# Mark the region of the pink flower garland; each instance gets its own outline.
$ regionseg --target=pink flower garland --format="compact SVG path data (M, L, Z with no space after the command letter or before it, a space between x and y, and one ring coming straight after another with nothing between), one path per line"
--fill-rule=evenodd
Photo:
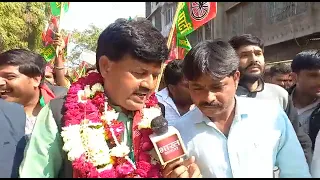
M124 158L122 158L111 156L113 168L99 172L97 168L87 158L84 154L79 158L76 159L72 162L74 178L123 178L128 177L157 178L161 178L161 167L159 163L153 164L151 162L151 156L148 152L152 150L153 146L149 136L152 132L152 129L140 129L140 142L137 157L135 157L136 163L136 169ZM80 78L77 82L73 83L70 88L67 95L65 105L66 111L64 115L64 126L79 125L85 118L94 123L100 123L104 124L106 139L111 145L115 143L110 131L111 126L115 131L116 138L120 140L126 126L121 122L115 119L112 121L111 125L106 124L105 122L100 119L104 111L104 94L101 92L96 92L94 96L88 99L86 104L78 103L78 91L83 90L87 84L91 87L97 83L103 84L103 79L99 73L91 73L86 77ZM156 106L158 102L154 94L153 94L146 103L147 108ZM141 114L138 110L135 115L135 116ZM112 107L108 106L108 110L112 110ZM141 117L139 117L141 121Z

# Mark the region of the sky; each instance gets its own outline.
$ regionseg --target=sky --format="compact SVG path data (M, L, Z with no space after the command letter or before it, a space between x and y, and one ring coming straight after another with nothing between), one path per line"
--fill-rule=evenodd
M63 16L61 24L61 28L66 30L70 30L77 29L81 31L87 28L91 23L101 28L106 28L109 24L113 22L119 18L129 18L130 15L133 19L136 16L141 16L145 17L145 2L70 2L70 6L68 12Z

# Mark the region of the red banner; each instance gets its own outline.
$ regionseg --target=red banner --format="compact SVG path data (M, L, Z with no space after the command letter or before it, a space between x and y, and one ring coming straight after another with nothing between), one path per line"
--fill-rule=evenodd
M198 29L198 28L212 19L216 17L217 11L217 2L187 2L188 7L189 11L190 18L192 22L194 31L195 30Z
M164 63L168 64L171 61L177 59L181 59L181 61L184 57L185 53L185 49L177 46L177 39L176 32L176 28L174 28L173 36L172 39L170 47L170 51L168 60Z
M192 22L193 30L195 30L202 26L209 21L216 17L217 11L217 2L183 2L186 3L188 7L188 11L190 19ZM173 60L178 59L179 59L183 60L186 53L186 49L178 46L177 39L177 32L176 30L177 26L174 26L174 30L172 39L170 47L170 52L168 60L164 63L168 63ZM173 21L173 25L177 24Z

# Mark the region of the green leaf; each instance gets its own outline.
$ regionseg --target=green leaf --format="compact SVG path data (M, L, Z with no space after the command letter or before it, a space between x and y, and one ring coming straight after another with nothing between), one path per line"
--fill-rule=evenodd
M46 16L46 11L44 11L47 3L41 2L0 2L0 52L15 48L23 48L28 49L32 51L38 52L43 46L41 40L41 34L44 29L45 23L47 22L48 16Z

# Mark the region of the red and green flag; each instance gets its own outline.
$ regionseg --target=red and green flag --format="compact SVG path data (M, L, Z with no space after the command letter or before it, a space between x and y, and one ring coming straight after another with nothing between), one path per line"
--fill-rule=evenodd
M178 59L183 59L185 54L191 49L191 46L187 38L185 37L181 39L177 39L176 33L176 29L174 26L174 30L172 40L169 48L170 48L169 58L168 59L165 63L168 63L173 60Z
M50 2L51 12L53 16L60 16L61 14L61 2ZM67 12L69 8L70 2L64 2L63 5L64 7L63 8L65 14Z
M42 39L44 47L42 50L41 54L47 62L49 62L54 58L56 54L55 49L52 45L53 41L55 38L56 33L60 32L59 29L59 22L61 19L61 2L50 2L51 13L52 15L48 23L47 29L42 33ZM63 13L67 12L69 8L70 2L63 2ZM67 51L66 51L69 38L69 34L68 36L64 38L66 47L64 52L65 58L67 54Z
M46 31L42 33L42 39L44 46L46 46L50 44L52 44L53 40L54 38L55 40L55 33L57 33L58 29L58 21L56 17L54 16L52 16L49 22L48 27Z
M186 53L192 48L190 43L187 38L187 34L188 35L209 21L216 17L217 11L217 2L179 2L177 8L176 13L178 13L175 22L173 22L174 30L172 40L170 47L170 53L168 62L175 59L183 59Z
M183 2L178 4L178 17L176 22L175 23L177 30L177 37L180 38L184 37L191 33L209 21L216 17L217 9L217 2Z

